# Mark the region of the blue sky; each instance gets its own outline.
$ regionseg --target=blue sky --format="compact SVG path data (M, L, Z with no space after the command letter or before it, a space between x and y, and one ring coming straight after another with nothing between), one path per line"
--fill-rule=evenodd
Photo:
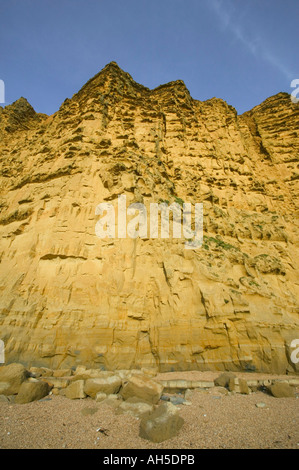
M26 97L36 111L51 114L58 110L65 98L69 98L81 88L85 82L111 61L115 61L138 82L150 88L177 79L183 79L194 99L205 100L215 96L223 99L236 108L240 114L280 91L292 92L291 81L299 76L298 43L299 0L85 0L0 0L0 79L5 81L5 106L22 96Z

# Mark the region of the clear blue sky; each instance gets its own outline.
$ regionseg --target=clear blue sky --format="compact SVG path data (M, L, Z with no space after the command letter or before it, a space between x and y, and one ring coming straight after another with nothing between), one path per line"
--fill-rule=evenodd
M177 79L183 79L193 98L204 101L215 96L224 99L241 113L255 106L268 97L282 91L291 92L290 84L292 79L299 78L298 42L299 36L299 0L294 0L0 0L0 79L5 81L6 105L22 96L26 97L36 111L51 114L57 110L65 98L69 98L81 88L85 82L111 61L115 61L138 82L150 88Z

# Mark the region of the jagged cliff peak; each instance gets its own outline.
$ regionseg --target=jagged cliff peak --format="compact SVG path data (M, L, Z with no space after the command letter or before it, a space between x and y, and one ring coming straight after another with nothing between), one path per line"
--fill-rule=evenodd
M0 130L3 130L7 132L13 132L19 130L24 130L31 126L31 121L37 117L37 114L26 98L21 97L11 104L4 107L0 115Z

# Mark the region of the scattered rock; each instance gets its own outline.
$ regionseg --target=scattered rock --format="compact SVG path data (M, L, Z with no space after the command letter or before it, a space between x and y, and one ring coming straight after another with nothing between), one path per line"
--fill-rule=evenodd
M8 365L0 367L0 394L8 395L17 394L22 384L29 376L29 371L21 364L13 363Z
M95 414L98 410L98 408L92 407L94 408L86 407L88 408L84 408L81 410L81 414L84 416L91 415Z
M26 380L29 382L35 383L40 381L38 379L33 377L30 377Z
M189 389L188 388L185 392L184 396L186 400L190 400L192 398L193 392L193 391Z
M106 399L101 402L103 404L105 404L113 408L118 408L119 406L122 402L117 394L109 394Z
M154 409L154 405L147 403L143 401L140 401L140 398L136 397L132 397L127 400L121 403L119 406L117 410L118 413L126 413L136 417L141 418L149 415Z
M41 380L47 383L51 387L60 389L65 388L70 384L70 380L65 378L45 377L41 377Z
M6 395L2 394L0 396L0 402L6 402L8 403L10 401L8 397Z
M231 377L228 381L227 387L230 392L239 392L239 386L238 379Z
M212 392L213 394L215 391L216 395L218 393L225 395L228 395L229 392L228 392L227 388L219 386L218 386L214 388Z
M100 402L106 399L107 398L107 394L106 394L102 392L98 392L95 397L95 401L98 402Z
M38 378L41 377L51 377L53 374L53 370L45 367L30 367L30 370L29 368L30 373L34 375L34 377Z
M272 395L277 398L284 398L286 397L295 398L295 392L294 387L291 386L287 383L279 382L275 383L269 387L269 389Z
M112 371L105 371L98 369L83 369L81 365L80 368L77 368L74 375L69 379L72 380L86 380L94 378L100 378L102 379L114 376L116 375L116 373ZM118 372L117 375L119 375Z
M150 377L155 377L157 375L158 371L158 369L156 368L149 368L144 367L140 369L142 370L141 371L144 375L148 375Z
M176 396L170 398L170 402L174 405L181 405L185 402L187 401L182 397Z
M163 391L163 385L154 381L148 377L144 375L137 375L131 377L127 383L122 388L120 393L125 400L131 397L138 397L150 403L155 404L159 401Z
M86 395L84 391L84 381L82 380L78 380L73 382L65 388L65 396L70 399L82 399L86 397Z
M170 401L170 399L171 397L167 395L163 394L162 394L160 398L160 400L165 401Z
M118 393L122 385L122 381L120 377L116 375L113 375L109 377L99 378L93 378L86 380L84 388L84 392L90 397L95 398L98 392L101 392L107 394L114 394Z
M54 370L53 373L53 377L68 377L73 375L73 373L72 369L63 369L59 370Z
M157 443L162 442L173 437L177 435L179 431L182 427L184 423L183 418L179 414L178 410L171 402L167 402L158 406L150 415L145 417L141 419L140 426L140 430L139 435L143 438L151 441Z
M263 402L259 402L258 404L257 402L255 406L258 408L265 408L266 406L267 405Z
M214 384L215 386L228 387L229 381L231 378L235 379L236 377L234 373L230 372L224 372L214 380Z
M22 404L28 403L34 401L39 400L48 395L50 391L50 386L45 382L42 381L38 382L23 382L19 390L19 392L15 400L15 403Z
M239 390L241 394L250 394L250 390L248 386L247 381L245 379L239 378Z

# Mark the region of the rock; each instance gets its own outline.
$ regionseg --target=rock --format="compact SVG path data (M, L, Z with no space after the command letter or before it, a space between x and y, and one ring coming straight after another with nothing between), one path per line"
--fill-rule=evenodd
M86 397L86 395L84 391L84 381L82 380L78 380L73 382L65 388L65 396L70 399L82 399Z
M5 394L0 394L0 402L4 402L9 403L10 400L9 400L8 396L4 395Z
M144 375L137 375L131 377L127 383L123 386L120 392L121 396L126 400L131 397L138 397L143 399L143 400L153 404L156 404L159 400L163 391L163 386L160 384L152 380L148 377Z
M45 367L30 367L29 371L37 378L42 377L51 377L53 374L53 370Z
M57 370L53 371L53 377L68 377L73 375L73 373L72 369L60 369L62 370Z
M140 400L140 398L136 397L132 397L130 398L129 398L125 401L120 403L120 404L117 410L118 413L126 413L139 418L146 416L148 416L154 409L154 405L145 402Z
M98 408L92 407L94 408L86 407L88 408L84 408L81 410L81 414L84 416L91 415L95 414L98 410Z
M269 387L269 389L272 395L277 398L286 398L290 397L291 398L295 398L295 392L294 387L291 386L287 383L283 383L277 382L275 383Z
M15 403L22 404L28 403L34 401L39 400L48 395L50 391L50 386L45 382L42 381L38 382L23 382L20 388L17 397L16 395Z
M185 398L177 396L175 396L170 398L170 402L174 405L181 405L185 403L186 402Z
M122 402L122 401L117 394L110 394L100 403L105 404L113 408L117 409Z
M21 364L13 363L8 365L0 367L0 394L9 395L16 394L18 393L22 383L29 377L29 371Z
M47 383L51 387L60 389L65 388L70 384L70 380L65 378L51 377L41 377L41 380Z
M228 387L230 378L231 379L235 379L236 377L234 373L230 372L224 372L214 380L214 384L215 386Z
M193 395L193 390L189 389L188 388L185 392L184 396L186 400L188 400L192 399Z
M143 418L140 423L140 429L139 433L140 437L151 441L157 443L162 442L166 440L176 436L182 427L184 423L183 418L179 414L178 410L171 402L167 402L158 406L150 415Z
M250 394L250 390L248 386L247 381L245 379L239 378L239 389L241 394Z
M172 398L168 395L162 394L160 398L160 400L165 401L170 401L170 398Z
M157 376L158 370L158 368L150 368L142 367L141 369L141 373L145 375L148 375L149 377L153 377Z
M102 392L98 392L95 397L95 401L97 402L101 402L105 400L107 398L107 394L106 394Z
M104 378L94 378L86 380L84 388L84 392L90 397L95 398L98 392L104 393L108 395L118 393L122 385L122 381L119 376L114 375Z
M231 377L232 378L229 378L227 387L230 392L239 392L239 380Z
M258 408L265 408L266 406L267 405L263 402L259 402L258 404L257 402L255 406Z
M227 388L219 386L218 386L213 389L212 393L216 393L217 394L219 393L224 395L228 395L229 392L228 392Z
M160 380L158 381L163 387L164 392L173 394L179 392L181 392L192 389L208 389L214 387L214 382L208 381L195 381L180 379L176 379L178 380Z
M70 377L70 380L87 380L93 378L98 378L102 379L115 376L115 372L109 371L105 371L97 369L88 369L82 370L81 368L77 371L75 371L75 375L72 377Z

